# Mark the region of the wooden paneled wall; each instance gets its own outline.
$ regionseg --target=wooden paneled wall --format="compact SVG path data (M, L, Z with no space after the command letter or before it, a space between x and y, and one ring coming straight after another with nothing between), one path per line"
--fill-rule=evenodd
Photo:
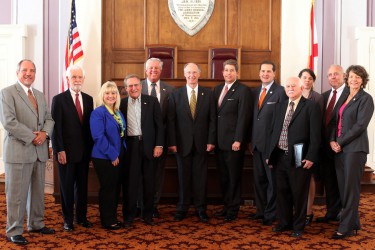
M202 69L201 77L208 76L208 48L212 46L233 45L242 47L241 60L241 80L249 86L259 85L259 63L264 60L270 60L276 63L278 70L280 58L281 0L216 0L212 16L204 28L194 36L190 36L180 29L171 16L168 7L168 0L103 0L102 37L103 41L102 56L102 82L113 80L122 85L122 80L127 73L135 73L144 76L145 44L174 44L178 46L178 78L183 78L183 65L188 62L198 63ZM205 85L209 85L215 82L209 81Z

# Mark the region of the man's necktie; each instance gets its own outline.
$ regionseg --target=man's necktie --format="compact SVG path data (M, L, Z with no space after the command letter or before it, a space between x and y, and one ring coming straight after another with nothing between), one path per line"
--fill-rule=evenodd
M293 110L294 104L294 102L290 102L289 106L289 110L284 120L282 131L279 140L278 147L284 150L288 150L288 127L290 123L292 117L294 113L294 108Z
M75 103L76 108L80 122L83 123L83 115L81 105L79 99L79 94L77 93L74 95L76 96Z
M30 101L32 105L38 114L38 105L36 100L32 93L32 92L29 88L28 91L28 98Z
M152 88L151 92L151 96L158 98L157 97L156 88L156 84L155 83L151 83Z
M334 89L332 97L329 103L325 113L325 123L326 129L328 125L330 120L331 120L333 108L334 108L336 100L336 97L337 91L335 90Z
M195 118L196 105L197 101L194 89L191 91L190 106L189 104L190 108L190 109L193 119Z
M266 95L267 89L264 87L259 100L258 105L258 109L260 109L260 106L261 108L263 102Z
M220 107L223 100L228 91L228 86L226 83L225 86L223 93L220 98L218 102L218 107Z

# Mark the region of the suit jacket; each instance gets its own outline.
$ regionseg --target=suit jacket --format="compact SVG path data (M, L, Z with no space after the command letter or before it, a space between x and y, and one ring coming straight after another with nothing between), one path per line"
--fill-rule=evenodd
M341 147L344 152L362 152L369 153L369 144L367 130L368 125L372 117L374 111L374 107L373 98L367 93L362 89L349 101L343 111L342 116L341 133L340 137L337 137L338 120L339 110L341 106L337 108L334 117L335 121L330 124L329 130L331 134L330 141L336 141Z
M164 129L161 112L160 106L157 98L147 95L141 94L141 126L143 142L144 152L149 159L153 159L153 151L155 146L164 146ZM120 109L124 116L127 121L127 113L129 96L121 100Z
M251 141L253 149L261 152L265 152L270 142L270 136L272 129L272 123L274 116L276 113L276 107L280 105L284 101L288 99L285 93L284 88L275 82L271 86L264 99L261 107L258 110L259 96L262 90L262 86L255 88L253 93L254 97L254 108L253 106L254 113L253 117L252 132Z
M0 96L0 120L6 131L5 133L3 157L5 162L12 163L30 163L34 162L38 159L44 163L49 157L47 140L41 145L35 146L32 142L35 137L34 131L45 131L51 135L53 130L54 122L47 106L46 100L43 93L33 88L32 90L38 104L38 114L35 110L29 100L27 95L20 85L20 82L2 89Z
M309 160L315 163L318 162L319 156L321 121L321 112L318 104L302 97L301 97L290 122L288 129L288 150L291 165L294 165L294 145L298 143L304 143L303 159ZM277 165L277 161L276 152L288 105L288 100L287 100L277 107L275 115L275 119L273 123L273 127L269 149L267 153L270 165Z
M90 128L90 124L89 124L91 112L93 111L93 98L85 93L81 92L82 97L83 115L83 123L81 124L70 90L68 90L55 96L52 100L51 111L55 124L54 131L52 135L52 142L53 150L56 160L58 152L65 151L68 163L76 163L85 160L89 161L93 144Z
M224 97L220 107L217 108L217 134L218 146L221 150L232 151L232 144L236 141L241 142L241 148L245 148L246 144L249 140L249 134L251 130L252 108L252 95L250 89L237 80L233 84L232 86ZM215 106L217 106L220 95L226 83L222 83L214 89Z
M122 146L126 147L125 140L120 137L120 129L119 125L112 115L108 111L106 107L103 105L98 107L91 113L90 120L90 127L93 140L94 144L92 151L92 158L104 159L114 161L120 154ZM125 118L122 113L120 112L121 117L123 121L125 128L126 126Z
M172 92L174 89L174 87L170 85L165 82L160 80L160 104L163 121L163 122L165 126L167 122L168 104L169 96ZM141 81L142 85L142 94L147 95L149 95L148 90L147 80L146 79Z
M195 119L192 117L189 104L186 85L174 91L170 96L168 112L168 146L177 146L177 151L180 155L185 156L189 154L194 147L200 153L206 152L207 144L216 144L216 113L214 101L212 93L209 89L199 86L198 89Z
M322 145L324 154L333 158L334 154L336 154L332 150L329 143L331 138L330 137L330 133L326 127L325 126L325 114L328 103L328 100L332 89L327 91L322 94L324 101L324 109L322 121ZM339 109L345 101L349 95L349 88L345 87L340 97L337 101L332 112L331 118L329 122L328 121L329 127L333 127L336 121L335 116Z

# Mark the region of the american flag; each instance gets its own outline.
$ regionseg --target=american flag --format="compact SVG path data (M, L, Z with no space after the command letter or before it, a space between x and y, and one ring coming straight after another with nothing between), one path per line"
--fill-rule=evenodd
M65 60L62 79L62 82L60 90L62 92L66 90L70 87L66 80L66 69L71 65L75 64L82 59L83 59L83 52L76 21L76 15L75 0L72 0L71 11L70 24L66 45Z
M318 48L317 35L315 18L314 11L314 0L311 1L310 20L310 32L309 51L309 58L308 67L312 70L317 74L318 62Z

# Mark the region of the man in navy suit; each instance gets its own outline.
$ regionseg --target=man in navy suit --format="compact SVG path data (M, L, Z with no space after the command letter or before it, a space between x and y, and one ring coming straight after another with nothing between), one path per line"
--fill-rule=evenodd
M176 154L178 161L179 195L179 200L177 206L177 211L174 217L175 221L181 221L186 217L191 201L192 195L198 218L203 222L208 222L209 219L206 212L207 161L207 154L214 149L216 130L216 125L215 108L212 93L209 89L199 86L198 81L201 71L198 65L194 63L189 63L184 66L184 73L186 80L186 85L176 90L170 95L168 121L168 127L169 149Z
M89 122L91 113L93 109L93 98L81 91L85 76L84 71L79 65L73 65L68 68L66 74L66 78L70 88L66 91L55 96L52 101L51 111L52 116L55 121L54 131L52 137L52 141L54 156L58 164L59 180L61 196L61 201L64 223L64 231L70 231L74 230L73 222L74 214L74 206L75 208L75 219L76 223L84 227L88 228L92 227L92 223L87 220L87 206L88 176L89 164L93 142L91 135Z
M214 88L214 97L217 108L217 146L215 152L217 156L217 167L219 172L221 189L223 197L224 208L214 215L224 217L224 221L232 221L236 219L240 208L241 198L241 181L244 162L244 153L248 143L249 134L251 131L252 107L252 95L250 89L237 80L238 74L238 66L237 61L231 59L223 62L223 75L225 82Z
M318 161L319 155L321 124L321 112L317 103L306 99L302 96L302 92L303 86L298 77L289 77L285 85L285 90L289 99L277 106L275 114L269 147L266 153L266 160L270 168L276 168L277 198L277 216L278 224L273 228L273 232L282 232L288 230L293 230L291 236L296 237L302 236L305 224L307 203L311 173L310 169L314 163ZM300 151L295 148L300 146Z
M163 119L164 131L166 128L168 108L168 102L170 93L174 90L174 87L170 85L165 82L160 80L163 64L161 60L157 58L151 58L146 61L145 66L145 71L147 78L141 81L142 85L142 94L156 97L158 99L161 109ZM162 154L157 160L157 164L155 167L155 176L154 180L155 182L153 216L155 218L159 218L160 216L158 209L158 206L160 199L164 182L164 171L166 160L167 150L163 150ZM165 144L162 146L166 147L166 137L165 140Z
M139 195L138 191L141 187L143 191L142 198L143 209L142 214L144 222L148 225L154 225L152 217L153 207L154 185L154 169L157 163L157 158L160 157L163 151L164 139L164 130L160 106L156 97L141 94L142 88L140 79L137 75L131 74L125 77L124 84L129 97L122 99L120 109L126 119L127 129L127 134L126 141L127 149L125 155L124 179L123 191L124 195L123 212L125 227L131 227L137 211L137 202Z
M322 166L320 169L322 181L325 189L326 201L326 214L322 217L317 217L316 222L328 223L330 221L339 221L339 214L342 208L339 190L335 168L334 152L330 146L330 139L328 129L328 124L335 120L335 115L337 111L345 101L349 93L349 88L345 86L344 81L345 77L345 73L342 67L338 65L331 65L328 70L327 75L328 81L332 88L322 94L324 101L324 112L322 121L322 161L321 159ZM328 107L332 101L333 110L327 111Z
M249 215L249 219L256 220L263 220L263 225L271 225L276 217L276 184L275 169L269 168L265 161L266 159L265 153L270 139L270 132L272 128L272 120L275 113L276 106L287 99L284 88L274 81L276 68L274 63L270 61L265 61L260 64L259 74L262 85L254 90L254 109L252 128L251 147L250 149L253 153L254 189L255 193L256 213Z

